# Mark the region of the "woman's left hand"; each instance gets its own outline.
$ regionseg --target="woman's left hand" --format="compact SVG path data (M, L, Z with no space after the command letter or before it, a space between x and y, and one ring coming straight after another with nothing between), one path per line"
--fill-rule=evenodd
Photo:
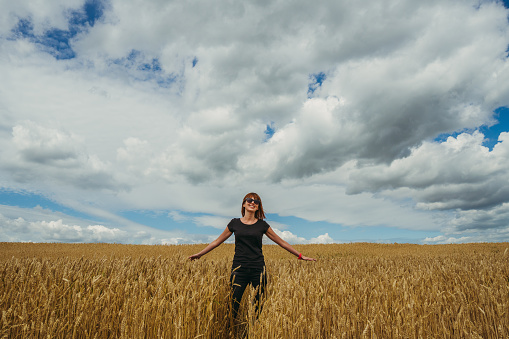
M316 261L318 260L310 257L302 256L300 260L311 261Z

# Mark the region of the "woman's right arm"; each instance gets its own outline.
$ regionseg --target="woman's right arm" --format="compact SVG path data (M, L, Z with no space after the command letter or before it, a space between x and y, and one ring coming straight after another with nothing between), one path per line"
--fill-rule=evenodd
M226 240L233 234L229 229L227 226L226 228L218 238L213 241L208 245L201 251L198 253L192 255L188 258L191 260L199 259L199 258L212 250L221 244Z

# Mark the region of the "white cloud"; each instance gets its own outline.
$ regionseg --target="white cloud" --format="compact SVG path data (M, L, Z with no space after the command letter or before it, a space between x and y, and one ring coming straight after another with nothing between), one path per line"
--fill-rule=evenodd
M368 167L352 172L349 190L350 194L365 191L381 191L405 189L405 194L418 202L416 207L426 210L458 210L455 217L447 225L456 230L477 229L482 230L509 226L509 216L506 212L509 199L509 191L506 186L499 184L509 180L508 144L506 140L509 133L502 133L499 138L500 142L490 151L482 145L484 135L476 132L472 134L462 133L457 138L449 137L444 143L427 142L412 151L410 156L395 161L389 165L380 165Z
M291 244L323 244L334 243L335 241L330 237L328 233L326 233L315 238L307 239L298 236L289 231L285 230L280 230L276 228L273 228L274 232L280 237L284 240ZM266 241L269 242L268 238Z
M116 228L108 228L102 225L91 225L84 227L77 225L72 225L64 224L61 219L52 221L27 221L20 217L16 219L10 219L0 214L0 233L4 240L13 241L50 242L127 242L128 238L126 232Z
M480 231L490 229L498 230L496 229L507 230L509 233L509 203L504 203L490 209L480 210L472 209L470 210L458 211L456 217L451 221L450 225L453 229L458 231L467 230L472 230L472 229Z
M325 244L334 243L334 240L330 237L328 233L326 233L324 234L319 236L315 238L310 239L309 243L314 244Z
M301 237L298 236L289 231L282 231L275 229L274 228L275 233L284 240L291 244L304 244L308 242L305 238Z
M2 166L9 171L15 180L21 182L37 181L42 179L55 182L59 184L78 186L83 189L108 189L115 190L126 188L127 185L117 182L110 166L100 160L97 156L87 154L85 146L77 137L53 128L47 128L29 121L12 127L12 141L9 153L14 156L4 159Z
M457 243L474 242L475 238L471 237L462 237L458 238L445 236L438 236L436 237L426 238L424 239L424 243L429 244L453 244Z
M432 6L420 9L430 16L431 24L427 25L419 18L419 29L405 33L414 35L403 44L388 50L375 49L366 51L362 58L333 63L336 67L321 87L321 95L327 99L318 98L308 102L291 123L281 126L272 143L263 145L256 155L248 158L250 162L261 154L269 154L270 160L266 162L272 167L262 167L278 179L285 177L300 177L336 168L351 159L367 160L371 162L388 162L408 154L409 148L419 145L422 141L436 136L441 133L466 128L473 128L489 121L493 109L500 105L500 100L507 101L506 94L501 98L487 100L486 94L497 90L500 79L493 78L493 74L507 75L506 61L502 58L507 40L507 28L500 32L500 27L507 26L505 15L497 16L501 12L493 6L485 5L477 12L471 7L449 7L449 3L443 3L439 12ZM325 105L333 97L341 98L342 105ZM477 61L489 58L491 54L492 63L480 66ZM408 8L410 16L417 14L413 8ZM487 41L484 34L488 31L493 33ZM456 38L458 31L462 32L461 39ZM470 86L473 82L482 88ZM374 10L366 15L376 15ZM451 17L463 19L450 21ZM369 52L381 52L375 56ZM487 72L480 71L479 66Z
M210 242L212 237L208 236L188 234L181 231L166 231L149 227L116 217L108 218L117 222L119 227L107 225L93 224L92 221L70 216L63 213L37 207L33 208L24 208L0 205L0 237L1 241L20 242L24 241L39 242L97 242L151 244L166 244L199 243Z

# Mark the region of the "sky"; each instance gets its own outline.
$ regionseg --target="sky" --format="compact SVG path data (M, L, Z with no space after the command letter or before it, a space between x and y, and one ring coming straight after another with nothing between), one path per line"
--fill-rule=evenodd
M251 191L261 195L268 223L282 238L293 244L366 242L435 244L509 241L509 13L507 2L475 0L405 1L261 1L61 0L31 1L0 1L0 242L100 242L142 244L177 244L208 243L217 237L232 218L240 217L242 198Z

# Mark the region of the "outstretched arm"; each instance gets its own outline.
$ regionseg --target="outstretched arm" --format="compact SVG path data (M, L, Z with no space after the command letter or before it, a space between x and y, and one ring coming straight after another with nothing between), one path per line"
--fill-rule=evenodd
M316 261L316 259L308 257L303 256L296 250L287 242L278 236L270 226L265 234L270 238L268 239L270 239L280 246L296 256L300 259L310 261Z
M199 259L199 258L212 250L221 244L230 237L233 233L226 226L226 228L218 238L213 241L203 249L203 250L196 254L191 255L189 258L191 260Z

